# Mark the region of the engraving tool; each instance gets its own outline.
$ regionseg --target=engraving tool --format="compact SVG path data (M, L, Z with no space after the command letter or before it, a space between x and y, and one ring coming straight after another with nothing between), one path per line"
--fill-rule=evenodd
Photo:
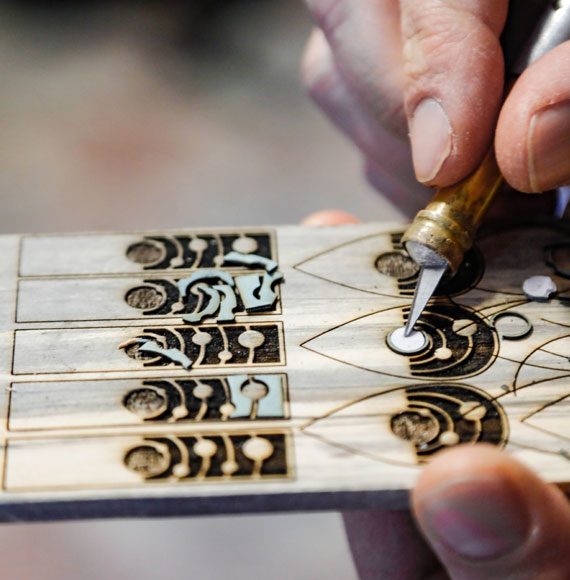
M409 338L414 327L446 271L453 275L461 263L465 252L474 244L474 237L496 193L506 183L497 165L493 145L474 173L456 185L438 189L433 199L424 210L420 211L403 237L406 250L421 269L411 309L405 329L404 336ZM570 0L553 2L537 27L523 54L513 68L513 74L517 75L553 48L570 38ZM565 191L559 197L559 206Z

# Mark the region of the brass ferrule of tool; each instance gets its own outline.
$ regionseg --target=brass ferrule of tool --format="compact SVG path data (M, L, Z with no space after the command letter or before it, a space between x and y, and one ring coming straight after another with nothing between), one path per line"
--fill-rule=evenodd
M433 199L424 210L420 211L402 239L405 244L413 242L429 249L445 259L452 274L456 271L463 259L464 254L474 244L474 237L494 196L504 183L504 179L497 165L493 145L475 172L461 182L452 186L438 189Z

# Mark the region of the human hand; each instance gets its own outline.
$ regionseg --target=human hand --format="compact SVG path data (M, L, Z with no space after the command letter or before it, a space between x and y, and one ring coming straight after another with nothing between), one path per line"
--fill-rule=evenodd
M358 145L365 157L369 176L382 188L378 175L398 171L406 160L406 143L397 143L386 132L405 138L409 130L416 177L427 185L447 186L461 180L474 170L491 143L496 126L495 143L498 162L507 181L519 191L536 192L570 183L570 41L562 44L528 68L517 81L502 107L504 73L503 56L499 40L507 14L508 0L306 0L318 26L309 41L304 60L304 77L314 99L343 131ZM411 181L404 179L404 186L409 187Z
M441 452L424 468L412 493L411 511L367 511L344 513L344 519L348 538L359 575L361 580L422 580L448 579L459 580L552 579L570 579L570 560L566 555L570 540L570 505L561 491L537 477L534 473L497 448L487 445L464 446ZM358 222L356 218L342 211L328 210L311 215L302 223L314 226L337 225Z
M361 580L398 579L430 579L449 578L456 580L554 579L570 578L570 560L567 554L570 538L570 504L559 489L542 481L531 471L500 450L486 445L458 447L441 453L424 469L412 494L412 513L371 511L346 513L344 517L348 538Z

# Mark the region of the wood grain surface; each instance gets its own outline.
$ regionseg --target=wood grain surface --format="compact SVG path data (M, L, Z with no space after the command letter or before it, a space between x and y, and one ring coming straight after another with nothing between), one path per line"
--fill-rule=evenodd
M405 323L418 272L401 247L402 224L367 224L329 228L289 227L142 233L12 236L0 237L2 268L0 359L4 395L0 399L2 450L1 519L10 520L394 506L402 506L423 464L444 447L483 441L502 447L562 487L570 480L570 241L568 224L554 222L514 226L484 233L454 278L444 280L417 326L428 337L425 350L410 356L392 351L386 337ZM538 275L551 276L558 292L542 302L528 298L521 289L525 279Z

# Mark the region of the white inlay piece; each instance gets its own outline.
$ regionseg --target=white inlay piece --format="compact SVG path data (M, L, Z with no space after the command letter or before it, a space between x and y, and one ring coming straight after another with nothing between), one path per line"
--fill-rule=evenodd
M413 331L407 336L405 336L405 327L403 327L395 330L390 333L387 338L388 345L395 351L402 354L411 354L419 352L425 348L428 342L427 337L423 331Z
M557 287L554 281L548 276L533 276L526 279L523 284L523 291L529 299L537 301L547 301L551 296L557 292Z

